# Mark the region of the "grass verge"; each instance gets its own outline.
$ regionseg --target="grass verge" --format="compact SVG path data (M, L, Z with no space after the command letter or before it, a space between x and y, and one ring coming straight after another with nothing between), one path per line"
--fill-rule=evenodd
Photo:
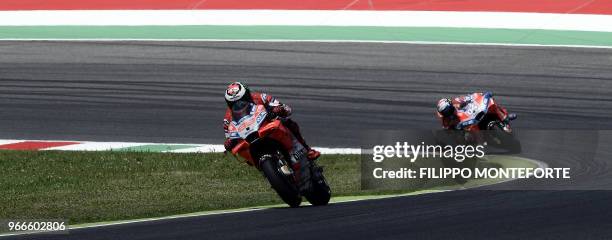
M270 188L267 182L257 170L220 153L170 153L118 152L0 151L0 219L66 219L72 224L155 217L196 212L225 209L235 209L248 207L281 204L282 202ZM320 160L321 165L325 166L325 173L332 188L334 196L347 196L397 194L420 190L360 190L360 155L323 155ZM467 184L476 185L480 183L473 182Z

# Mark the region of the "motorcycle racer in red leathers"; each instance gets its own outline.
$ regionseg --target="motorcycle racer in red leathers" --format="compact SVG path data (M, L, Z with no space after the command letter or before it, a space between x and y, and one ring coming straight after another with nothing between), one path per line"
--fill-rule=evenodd
M458 115L457 116L458 111L463 111L465 107L469 105L476 96L482 96L486 94L490 95L492 98L492 93L489 92L485 93L481 93L477 92L471 94L459 96L452 98L452 100L448 98L443 98L438 101L437 106L437 110L436 114L438 118L439 118L444 129L457 129L460 122ZM508 125L509 121L516 119L517 115L512 113L508 113L506 109L500 105L496 105L496 107L493 111L502 122L505 123L503 130L509 133L512 131L509 124Z
M280 102L272 96L266 93L252 92L243 84L239 82L232 82L227 88L225 94L225 100L228 106L224 117L223 124L226 139L224 143L224 146L227 151L231 151L238 141L229 139L229 135L228 128L232 120L232 107L236 107L233 105L239 105L247 103L253 103L257 105L264 105L267 111L274 116L278 117L282 122L284 126L288 128L297 139L307 150L307 158L310 160L315 160L320 156L320 152L317 151L308 146L301 134L298 124L290 118L292 110L289 106Z

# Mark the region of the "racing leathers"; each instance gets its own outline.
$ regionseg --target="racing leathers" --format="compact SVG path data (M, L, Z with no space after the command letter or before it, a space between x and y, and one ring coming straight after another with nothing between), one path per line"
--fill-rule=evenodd
M484 93L477 92L471 94L459 96L455 97L451 99L452 105L455 109L454 114L448 116L444 116L438 112L436 112L437 117L439 118L444 129L458 129L458 125L460 121L457 113L465 110L466 107L471 104L474 98L478 96L489 95L492 97L492 93L488 92ZM515 118L516 118L516 114L509 114L505 108L498 104L495 105L498 106L494 108L493 111L502 122L507 123ZM510 126L506 123L506 127L505 131L509 132L511 131Z
M288 128L296 138L308 151L307 155L308 159L313 160L317 159L321 153L313 149L308 145L302 136L298 124L290 118L293 110L287 105L282 103L272 96L266 93L250 92L250 99L257 105L263 105L270 114L280 119L284 126ZM230 151L234 148L239 141L236 139L230 139L228 130L230 123L232 120L232 112L230 108L227 107L223 122L223 125L226 139L224 144L225 150Z

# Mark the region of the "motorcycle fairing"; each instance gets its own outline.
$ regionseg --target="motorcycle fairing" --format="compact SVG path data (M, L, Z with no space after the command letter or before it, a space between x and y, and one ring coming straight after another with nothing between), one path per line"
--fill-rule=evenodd
M251 165L258 166L253 157L250 150L250 143L244 140L251 134L258 134L260 138L269 138L279 143L284 150L288 153L290 164L295 174L295 180L299 182L300 191L305 192L310 190L311 186L311 181L310 162L307 158L307 150L287 128L278 119L270 121L266 121L267 111L263 105L255 105L249 114L236 121L232 121L228 129L230 133L230 139L240 139L240 142L232 149L232 153L236 154L244 158Z
M263 105L255 105L253 108L252 106L249 114L244 116L237 121L233 119L228 129L230 134L229 135L229 139L246 139L250 134L258 131L260 126L266 118L267 112Z
M481 95L479 94L473 94L471 97L471 102L463 108L456 111L460 121L456 128L459 129L463 129L469 126L478 124L484 117L488 112L490 106L494 104L491 94L487 93Z

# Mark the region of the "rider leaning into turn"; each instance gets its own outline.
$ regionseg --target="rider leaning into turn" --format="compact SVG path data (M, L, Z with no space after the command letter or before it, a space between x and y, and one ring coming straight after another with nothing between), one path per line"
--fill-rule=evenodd
M300 132L298 124L290 118L292 111L290 107L285 104L283 104L270 95L264 93L252 92L243 84L239 82L233 82L227 88L225 94L225 99L228 107L225 114L224 121L225 141L224 146L227 151L231 151L238 142L236 139L229 139L229 135L228 128L232 119L232 108L236 104L253 103L257 105L264 105L267 111L280 119L284 126L288 128L302 145L308 150L307 157L310 160L316 160L320 155L321 153L309 147L306 143Z
M443 98L438 101L437 106L437 111L436 113L442 124L443 128L448 129L457 129L457 125L459 124L459 118L457 115L458 111L463 111L472 101L474 94L479 95L490 94L492 97L492 93L480 93L476 93L459 96L452 98L452 100L448 98ZM510 132L511 131L510 127L507 123L512 120L516 119L517 115L513 113L508 113L506 109L499 105L495 110L495 112L501 121L505 123L504 131Z

